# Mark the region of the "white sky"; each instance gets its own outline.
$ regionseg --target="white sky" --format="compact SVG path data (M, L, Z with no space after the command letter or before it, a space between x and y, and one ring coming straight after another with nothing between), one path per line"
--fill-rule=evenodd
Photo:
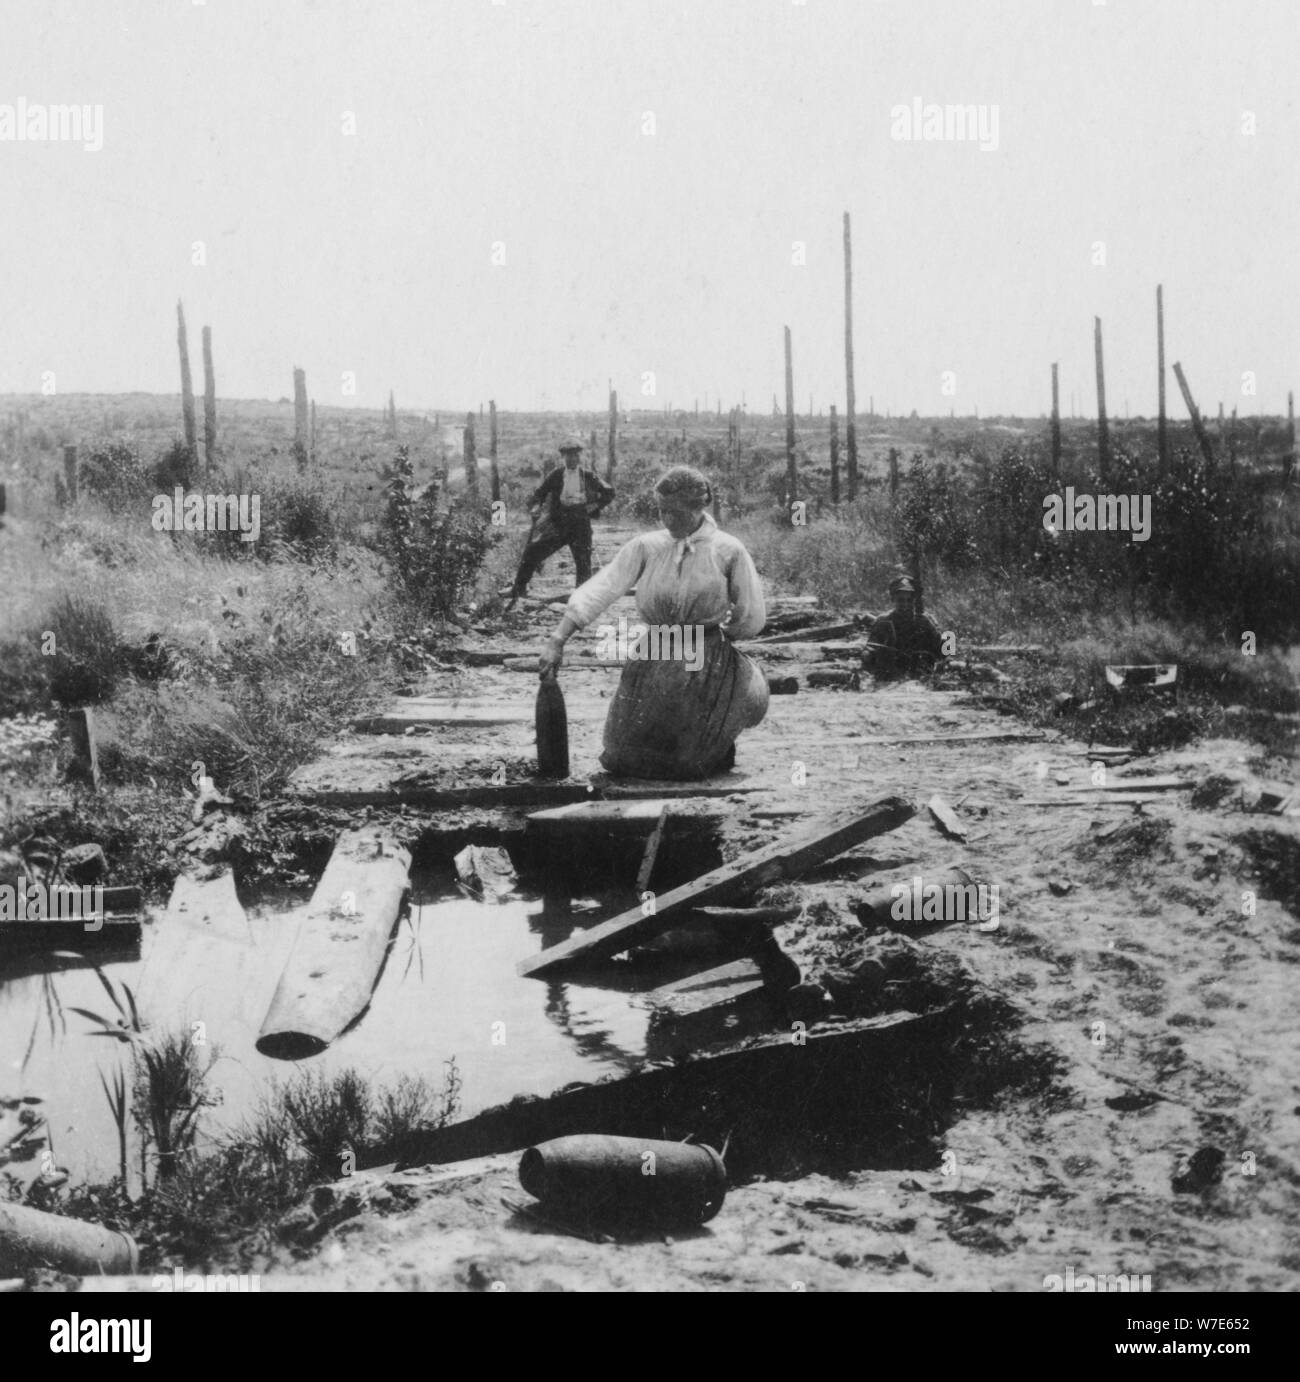
M0 102L102 103L104 148L0 141L0 391L35 392L52 369L60 392L177 391L173 304L184 298L197 380L200 326L212 325L221 397L280 397L300 364L319 403L380 405L393 388L400 407L601 408L610 376L628 406L746 401L762 411L782 389L782 325L793 329L797 406L843 404L841 212L853 214L858 408L1040 413L1048 406L1051 361L1060 360L1063 407L1093 412L1092 316L1104 318L1110 412L1154 412L1154 288L1164 281L1169 364L1181 359L1202 410L1281 411L1300 378L1300 121L1294 77L1300 10L1293 0L513 0L350 0L77 0L0 3ZM997 105L998 147L891 139L891 108L911 101ZM956 372L956 397L940 394L943 370ZM1258 397L1242 396L1245 370L1258 375ZM642 372L655 372L656 397L642 399ZM356 372L356 397L342 395L342 372ZM195 240L206 242L207 266L190 263ZM806 266L792 265L792 242L806 242ZM491 264L492 242L504 241L506 264ZM1170 374L1170 409L1184 415Z

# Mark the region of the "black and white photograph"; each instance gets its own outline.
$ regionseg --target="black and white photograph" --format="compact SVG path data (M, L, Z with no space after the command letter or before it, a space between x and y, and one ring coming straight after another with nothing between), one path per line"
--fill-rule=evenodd
M3 0L0 98L0 1295L45 1297L32 1355L117 1354L174 1368L192 1343L161 1295L273 1296L308 1321L364 1294L377 1322L420 1294L882 1294L907 1298L908 1333L948 1333L936 1298L1005 1295L1095 1356L1251 1354L1258 1302L1300 1290L1300 499L1294 401L1300 385L1300 9L1280 0ZM246 1301L186 1314L238 1352Z

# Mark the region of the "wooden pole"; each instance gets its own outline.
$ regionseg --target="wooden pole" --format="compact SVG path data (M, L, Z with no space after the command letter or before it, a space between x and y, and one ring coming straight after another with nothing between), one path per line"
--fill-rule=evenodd
M1156 298L1157 308L1158 399L1158 473L1163 476L1168 472L1168 455L1164 326L1162 285L1158 285Z
M1054 362L1051 367L1052 408L1051 415L1051 450L1053 475L1059 479L1061 456L1061 423L1060 418L1058 364Z
M608 448L607 453L607 481L612 484L615 476L617 460L616 436L617 432L618 404L618 398L617 391L611 388L609 394Z
M900 470L899 466L900 456L898 448L891 448L888 455L889 465L889 481L891 500L896 502L900 481Z
M1228 452L1230 468L1235 478L1236 472L1236 446L1237 410L1234 405L1229 425L1228 438Z
M1110 466L1110 454L1108 422L1106 410L1102 334L1101 317L1095 317L1094 337L1098 412L1098 453L1099 475L1103 482L1109 478Z
M1208 466L1212 468L1214 464L1214 456L1212 444L1179 362L1175 362L1172 367L1186 406L1190 415L1195 435Z
M68 724L73 752L66 774L68 779L84 783L94 791L98 791L101 785L93 711L87 708L69 711Z
M847 454L847 497L850 502L856 500L858 487L858 451L857 446L854 355L852 315L852 259L850 214L846 211L843 215L844 275L845 305L845 348L846 394L845 435Z
M309 455L314 462L315 456L317 433L317 407L316 402L313 398L310 402L309 447Z
M463 439L463 457L467 488L472 491L477 491L478 477L475 432L475 415L471 411L466 413L466 421Z
M180 363L182 398L182 408L185 442L192 466L197 458L197 444L195 407L188 351L186 324L182 305L179 300L177 306L178 328L178 350Z
M294 448L299 470L306 469L308 455L308 399L305 381L305 371L295 366L293 371L294 387L295 433Z
M797 473L795 449L796 445L794 413L794 393L792 363L792 345L790 329L787 325L784 330L785 379L786 407L787 517L790 517L790 507L797 499Z
M498 460L498 424L496 404L494 400L489 400L489 448L491 487L491 497L494 502L500 500L500 478Z
M838 421L836 405L830 404L830 483L831 501L833 505L838 505L840 496L839 475L840 447Z
M204 438L205 474L211 475L215 461L217 433L215 381L210 325L202 328L202 344L204 375Z

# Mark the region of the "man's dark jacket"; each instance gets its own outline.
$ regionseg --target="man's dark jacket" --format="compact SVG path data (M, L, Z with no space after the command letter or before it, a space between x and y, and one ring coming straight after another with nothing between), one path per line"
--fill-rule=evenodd
M530 505L546 505L546 512L554 519L558 519L563 511L560 499L566 468L562 465L546 476L530 499ZM577 470L582 478L588 513L594 507L595 514L599 514L615 498L615 490L587 467L580 465Z

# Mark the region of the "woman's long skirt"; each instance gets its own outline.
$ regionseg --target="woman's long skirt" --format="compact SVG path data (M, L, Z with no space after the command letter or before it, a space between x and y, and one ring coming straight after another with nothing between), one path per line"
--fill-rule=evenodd
M699 780L727 767L737 734L761 721L769 705L766 678L754 662L737 651L723 634L710 629L703 640L703 662L697 671L681 660L629 661L624 669L605 724L601 765L615 775L651 779Z

